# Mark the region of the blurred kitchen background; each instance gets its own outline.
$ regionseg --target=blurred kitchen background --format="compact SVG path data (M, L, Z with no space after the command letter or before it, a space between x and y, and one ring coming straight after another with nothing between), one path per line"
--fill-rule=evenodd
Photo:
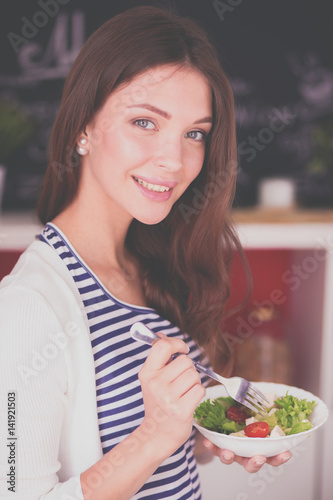
M171 6L180 14L191 17L206 29L218 49L223 67L230 79L235 93L238 143L238 174L234 214L237 231L244 246L253 280L253 289L245 305L228 319L225 326L225 339L233 358L233 373L254 380L264 380L299 386L320 396L333 411L332 369L333 345L333 139L333 2L329 0L163 0L157 1L123 0L13 0L1 13L0 120L0 279L11 270L18 258L41 228L34 211L47 162L49 134L59 105L64 80L72 63L87 37L106 20L117 13L136 5ZM333 456L333 421L331 416L324 435L319 434L278 477L268 470L256 483L236 465L228 468L228 480L217 462L200 468L205 500L234 500L278 499L331 500L333 496L333 478L329 469ZM238 255L234 258L229 309L239 304L246 297L246 277Z
M7 170L2 204L4 212L34 208L47 160L47 144L51 126L58 108L64 79L74 59L87 37L104 21L113 15L132 6L144 4L173 6L179 13L194 18L207 30L218 49L224 69L230 78L236 97L237 111L239 167L236 205L242 207L255 205L258 200L260 183L264 179L281 176L295 183L297 202L304 207L331 207L333 203L333 166L332 162L333 140L333 75L332 38L333 2L326 0L313 1L289 0L272 1L256 0L228 0L224 1L204 0L143 1L137 0L44 0L36 1L16 0L10 4L16 8L1 10L0 116L0 164Z

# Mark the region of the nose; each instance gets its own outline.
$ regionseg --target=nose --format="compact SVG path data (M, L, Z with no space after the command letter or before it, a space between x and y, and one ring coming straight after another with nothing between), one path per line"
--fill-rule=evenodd
M183 160L182 141L177 137L173 138L164 136L159 142L157 148L155 159L155 164L157 167L172 171L177 171L181 169L183 164Z

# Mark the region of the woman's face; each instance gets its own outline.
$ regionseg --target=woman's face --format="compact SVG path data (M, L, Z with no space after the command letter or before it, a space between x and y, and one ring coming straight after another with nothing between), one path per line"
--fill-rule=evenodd
M136 219L147 224L154 224L163 220L169 213L173 205L199 173L202 167L205 154L205 138L210 131L212 124L212 109L211 90L205 78L198 72L192 69L181 69L175 66L166 65L145 72L112 93L94 119L86 128L88 154L84 156L80 189L89 192L89 201L94 200L110 213Z

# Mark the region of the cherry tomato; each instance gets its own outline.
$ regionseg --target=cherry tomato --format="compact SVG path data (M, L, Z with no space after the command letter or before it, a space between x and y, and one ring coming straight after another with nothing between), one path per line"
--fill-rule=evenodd
M232 420L238 423L241 422L241 423L245 423L245 421L248 417L248 415L243 411L239 408L234 406L231 406L227 411L226 416L227 418Z
M263 437L263 438L267 436L269 432L269 425L265 422L257 421L259 422L254 422L246 426L244 430L246 436L249 437Z

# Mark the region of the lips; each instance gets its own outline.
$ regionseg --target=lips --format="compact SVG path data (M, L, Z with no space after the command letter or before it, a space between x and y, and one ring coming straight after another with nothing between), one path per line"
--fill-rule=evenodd
M149 183L141 179L134 177L134 179L137 183L150 191L161 192L169 191L171 188L164 185L158 184Z
M153 177L139 176L133 176L133 178L137 181L142 181L146 183L155 185L162 186L169 188L174 188L178 183L179 182L175 181L163 179Z
M177 182L168 180L164 180L155 178L139 177L132 176L133 180L140 190L143 195L147 198L153 201L164 201L168 200L171 196L173 189L177 184Z

